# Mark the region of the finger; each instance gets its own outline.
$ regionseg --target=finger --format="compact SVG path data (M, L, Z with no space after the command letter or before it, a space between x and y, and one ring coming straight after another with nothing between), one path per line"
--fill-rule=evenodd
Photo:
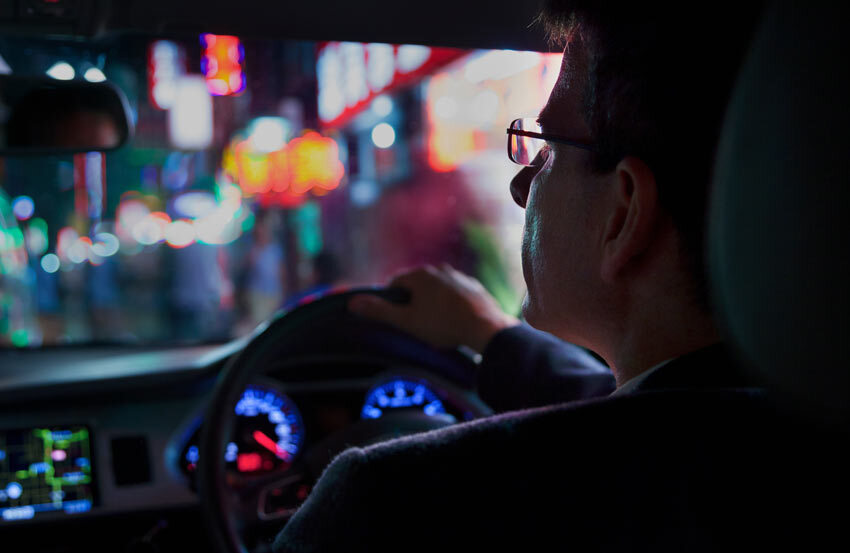
M412 292L433 279L437 277L436 268L429 266L425 266L417 269L396 275L390 282L389 287L398 287L407 289Z
M404 307L387 301L376 296L363 294L355 296L349 300L347 305L350 312L368 318L395 325L397 326L402 319L402 315L404 311Z
M469 288L472 282L478 282L475 278L468 275L456 269L448 264L443 264L442 268L443 272L443 280L457 288L458 287Z

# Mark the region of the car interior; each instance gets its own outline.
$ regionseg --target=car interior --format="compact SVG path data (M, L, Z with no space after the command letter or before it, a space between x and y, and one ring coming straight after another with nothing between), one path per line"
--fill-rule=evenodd
M524 289L516 255L523 217L507 192L512 169L502 151L510 109L539 110L560 64L537 20L538 3L501 1L324 3L127 0L18 0L0 6L0 362L0 544L19 551L266 551L333 458L344 450L493 415L495 411L475 393L475 353L437 350L395 329L348 315L345 302L356 292L406 302L405 291L382 286L394 272L411 264L449 262L477 276L506 309L516 311ZM617 501L634 507L636 525L653 521L652 535L606 536L602 512L598 544L580 543L579 550L822 549L840 543L846 521L850 301L847 227L850 76L839 8L812 8L767 2L730 100L716 161L708 221L708 266L713 305L726 336L769 396L637 398L597 412L579 437L601 458L616 458L633 439L649 445L646 463L674 465L651 513L641 513L640 482L624 486ZM718 524L715 543L700 542L687 523L702 517ZM639 439L617 420L655 421ZM705 493L706 505L682 515L687 493ZM671 24L688 25L671 7ZM528 550L549 548L529 537ZM559 512L540 515L556 525Z

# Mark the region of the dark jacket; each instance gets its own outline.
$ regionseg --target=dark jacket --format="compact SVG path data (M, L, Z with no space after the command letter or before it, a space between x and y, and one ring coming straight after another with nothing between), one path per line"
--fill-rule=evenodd
M832 511L820 500L847 487L829 490L823 475L839 473L835 447L776 410L760 390L751 388L745 373L722 346L714 346L681 357L659 368L631 394L516 411L342 453L330 465L307 500L275 540L275 552L340 551L537 551L559 549L574 551L722 551L804 544L809 549L825 537ZM813 454L825 473L812 472Z

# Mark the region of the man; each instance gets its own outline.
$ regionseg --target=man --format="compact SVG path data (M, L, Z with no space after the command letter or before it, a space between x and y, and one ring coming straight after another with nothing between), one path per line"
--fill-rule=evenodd
M670 24L665 19L667 8L636 3L551 2L547 7L546 20L566 42L560 76L535 128L533 122L515 121L510 130L512 160L528 165L511 182L512 197L526 210L522 255L528 293L522 309L529 324L599 353L612 368L618 389L611 398L510 413L376 446L346 451L329 467L312 494L276 540L277 551L372 550L474 547L478 549L539 549L560 542L577 550L709 550L729 544L740 534L751 544L752 501L768 484L752 477L753 463L730 452L751 451L758 437L753 394L733 392L749 385L723 346L708 307L701 262L706 189L725 103L757 9L740 7L731 18L705 12ZM412 291L410 305L397 306L361 296L349 306L355 312L394 323L440 346L466 345L483 353L485 360L523 330L485 298L476 282L446 267L421 269L400 276L392 283ZM557 361L544 355L536 372L552 372ZM742 499L737 493L746 483L754 492Z

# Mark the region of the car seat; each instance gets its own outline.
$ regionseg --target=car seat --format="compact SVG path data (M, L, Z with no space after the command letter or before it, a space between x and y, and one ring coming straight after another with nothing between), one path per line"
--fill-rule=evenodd
M709 268L715 303L730 338L753 367L759 380L768 384L788 408L811 420L848 427L848 369L850 365L850 225L850 72L847 60L846 32L838 4L820 3L816 7L780 2L767 10L741 71L727 114L718 153L709 218Z

